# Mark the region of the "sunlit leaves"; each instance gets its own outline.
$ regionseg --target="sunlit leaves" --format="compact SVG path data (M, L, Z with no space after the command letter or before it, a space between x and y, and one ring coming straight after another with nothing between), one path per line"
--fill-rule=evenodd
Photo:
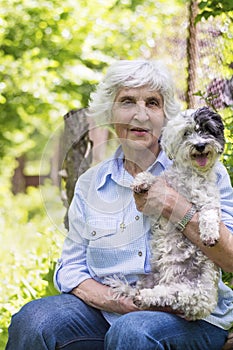
M168 38L176 25L176 19L182 19L181 13L185 11L182 1L171 0L168 7L166 1L138 0L84 1L77 1L65 0L61 2L41 0L1 0L0 19L0 36L1 40L0 57L0 94L1 122L9 132L19 128L25 135L25 139L30 138L35 134L41 133L40 147L34 146L34 153L40 154L41 144L45 144L57 121L62 121L62 116L72 108L86 107L89 95L94 86L100 79L106 67L116 59L123 58L151 57L165 55L168 61L173 62L169 57L170 47ZM16 150L18 146L14 142L14 138L5 137L4 128L0 132L1 154L8 152L10 147ZM22 152L22 146L17 152ZM28 151L25 146L24 152Z
M221 70L224 78L230 80L233 75L233 29L233 4L232 0L203 0L199 2L199 7L200 11L196 19L196 22L200 21L208 23L210 21L211 21L214 17L217 25L216 28L216 33L215 35L219 37L219 42L221 46L221 56L220 60ZM233 184L233 159L232 154L233 136L232 129L233 117L232 110L233 106L229 106L229 107L221 110L220 113L224 119L225 125L225 134L227 143L226 144L223 160L223 162L227 168ZM214 71L213 76L219 78L218 72Z
M47 200L46 204L41 193L42 189L30 188L27 194L20 194L13 196L9 191L7 184L3 178L0 185L0 253L1 257L0 268L0 348L4 349L7 336L7 328L9 325L11 315L18 311L21 306L32 299L46 295L50 292L56 293L52 286L51 275L55 260L58 258L64 237L64 232L59 229L58 224L62 225L65 210L61 202L57 188L48 185L42 188L47 194ZM53 217L57 219L51 222L51 215L46 215L46 211L53 212Z
M232 0L201 0L198 5L200 10L200 13L197 17L197 21L201 20L201 18L203 18L207 19L211 16L217 16L227 12L229 19L230 17L232 21L233 19L233 4Z

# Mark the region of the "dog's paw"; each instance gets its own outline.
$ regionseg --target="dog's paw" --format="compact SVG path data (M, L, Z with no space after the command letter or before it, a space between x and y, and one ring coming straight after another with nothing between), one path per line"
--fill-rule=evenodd
M212 247L214 246L218 243L219 239L217 238L208 237L203 239L202 240L202 241L205 246Z
M116 300L120 298L121 297L129 297L133 298L137 294L137 290L136 287L133 287L131 286L123 275L114 275L112 276L105 277L104 282L104 284L109 286L110 287L111 287L112 294L111 292L111 298Z
M216 245L217 244L219 240L219 235L217 231L215 234L215 232L211 234L209 234L205 232L203 235L203 232L200 236L201 239L203 244L208 247L212 247Z
M138 290L137 294L134 296L133 300L135 305L141 308L147 308L153 306L157 306L159 303L159 301L155 294L153 289L149 288L145 288L141 290Z
M131 186L130 186L132 190L136 193L143 193L148 191L154 182L155 180L155 175L154 177L151 173L145 172L140 172L135 178Z
M149 300L144 299L139 293L133 298L134 305L135 304L137 307L142 308L150 307L151 303L150 304Z

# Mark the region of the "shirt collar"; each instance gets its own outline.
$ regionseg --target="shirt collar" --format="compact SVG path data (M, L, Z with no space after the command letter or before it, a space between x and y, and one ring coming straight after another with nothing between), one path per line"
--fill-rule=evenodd
M124 154L121 146L119 146L113 156L107 160L103 162L99 170L101 169L101 175L99 179L99 183L97 185L97 190L104 186L107 181L108 176L109 177L118 184L125 187L129 187L133 180L133 177L128 172L124 170ZM158 175L162 172L168 167L172 164L172 161L168 158L163 150L161 150L157 158L151 166L146 170L154 174L154 175Z
M154 162L147 170L148 171L156 175L158 175L156 169L157 171L156 167L157 169L159 164L160 167L160 170L163 171L167 168L173 163L172 160L169 159L166 154L163 150L161 150L158 156Z

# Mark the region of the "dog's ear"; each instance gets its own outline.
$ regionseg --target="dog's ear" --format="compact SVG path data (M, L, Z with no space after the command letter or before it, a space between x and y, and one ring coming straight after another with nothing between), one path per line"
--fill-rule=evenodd
M162 148L170 160L171 160L175 159L176 151L177 151L177 147L180 143L181 140L183 136L185 126L187 122L186 117L190 117L187 111L179 113L176 117L175 117L167 121L167 123L162 130L161 141L160 143Z
M172 153L172 149L170 141L171 141L169 135L170 132L169 125L168 126L166 125L162 130L162 132L160 140L160 144L162 149L166 154L171 161L172 159L173 161L174 157Z
M220 152L221 154L223 150L225 145L224 128L224 124L221 115L216 112L210 108L206 106L205 106L196 110L194 114L194 119L197 125L199 125L200 130L204 133L209 133L211 134L218 140L222 147L222 151Z

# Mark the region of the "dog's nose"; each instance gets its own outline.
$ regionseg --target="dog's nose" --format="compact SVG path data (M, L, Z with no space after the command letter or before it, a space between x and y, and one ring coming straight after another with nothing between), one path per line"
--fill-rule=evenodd
M195 145L196 150L199 152L203 152L205 148L206 144L207 143L199 143Z

